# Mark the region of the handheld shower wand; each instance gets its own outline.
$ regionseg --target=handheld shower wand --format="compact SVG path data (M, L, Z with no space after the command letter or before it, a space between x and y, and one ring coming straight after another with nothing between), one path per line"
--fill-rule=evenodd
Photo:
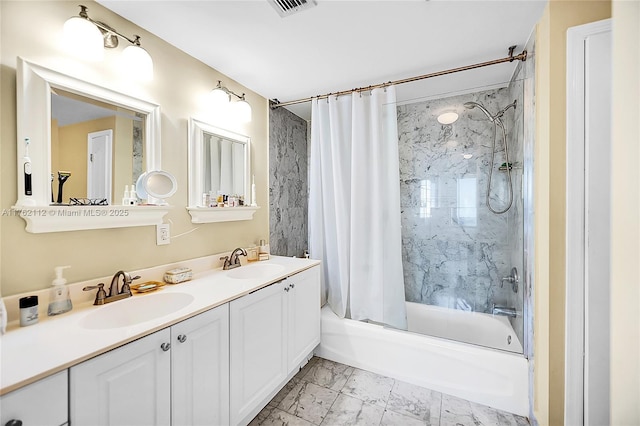
M477 108L481 110L494 125L494 135L493 139L491 164L489 174L489 180L486 195L486 204L489 210L496 214L503 214L509 210L513 202L513 184L510 170L511 170L508 153L508 147L506 139L506 133L505 126L501 119L505 112L510 108L516 108L517 100L514 100L514 102L508 105L493 116L483 105L476 102L468 102L464 103L464 107L471 109ZM502 210L496 210L491 206L490 197L493 171L495 160L495 149L497 134L497 127L500 127L502 131L502 137L505 154L505 158L506 170L509 183L509 202L506 208Z
M58 184L59 182L58 189L57 204L62 204L63 194L63 186L64 184L71 175L71 172L65 171L58 171Z

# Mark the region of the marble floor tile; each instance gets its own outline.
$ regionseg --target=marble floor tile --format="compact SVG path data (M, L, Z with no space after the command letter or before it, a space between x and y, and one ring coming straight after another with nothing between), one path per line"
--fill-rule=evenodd
M259 426L313 426L313 423L307 421L301 418L281 410L275 407L273 410Z
M315 424L320 424L328 412L331 406L338 396L338 392L304 381L300 381L284 398L279 404L278 408Z
M448 395L443 394L442 400L440 426L522 426L530 424L527 419L510 413Z
M398 413L413 417L419 420L426 421L430 424L438 424L440 413L442 394L439 392L427 389L419 386L396 380L392 389L387 406L387 409Z
M323 359L319 359L308 371L306 375L302 378L305 380L336 391L340 391L346 383L353 372L354 368L346 365Z
M386 410L383 416L381 421L380 426L423 426L426 424L424 422L413 417L408 416L388 410ZM438 426L439 419L437 419L436 423L427 423L427 425L431 425Z
M302 367L298 373L293 377L297 379L302 379L309 371L309 370L313 368L316 363L323 360L315 356L310 359L308 363Z
M290 393L293 388L301 382L300 378L293 377L290 381L286 383L284 387L273 397L269 404L276 406Z
M322 426L350 425L367 426L378 426L380 423L385 410L382 407L367 403L361 400L341 393L336 399L321 425Z
M529 425L528 419L504 411L472 402L470 402L471 410L475 418L488 424L495 424L501 426L522 426Z
M262 424L269 416L271 413L275 408L275 406L271 405L271 401L264 409L260 411L256 417L250 422L248 426L258 426Z
M385 408L394 383L393 379L360 369L355 369L353 373L348 380L341 392L372 404L378 405Z

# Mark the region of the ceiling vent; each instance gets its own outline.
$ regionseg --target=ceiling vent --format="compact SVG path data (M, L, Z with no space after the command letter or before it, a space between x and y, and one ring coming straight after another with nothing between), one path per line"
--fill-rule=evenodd
M286 17L302 11L313 7L317 5L317 0L268 0L268 1L278 13L282 17Z

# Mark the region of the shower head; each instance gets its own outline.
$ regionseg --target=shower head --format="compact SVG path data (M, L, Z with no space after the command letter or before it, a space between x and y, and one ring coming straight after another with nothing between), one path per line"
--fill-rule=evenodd
M485 107L480 104L476 102L466 102L463 106L469 109L478 108L483 112L484 112L488 119L492 122L494 121L496 117L492 116Z

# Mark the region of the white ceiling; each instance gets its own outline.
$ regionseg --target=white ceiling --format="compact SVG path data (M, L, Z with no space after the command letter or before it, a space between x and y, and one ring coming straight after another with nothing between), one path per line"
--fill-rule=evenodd
M318 0L318 6L282 19L266 0L241 0L173 1L143 0L132 1L98 0L101 4L266 98L286 101L365 86L489 60L506 57L508 45L517 45L516 54L522 50L543 10L547 0L471 1L446 0L366 1ZM398 102L453 92L463 92L490 85L504 85L511 77L516 63L509 63L398 86ZM306 103L288 108L307 120L310 116L310 104Z

